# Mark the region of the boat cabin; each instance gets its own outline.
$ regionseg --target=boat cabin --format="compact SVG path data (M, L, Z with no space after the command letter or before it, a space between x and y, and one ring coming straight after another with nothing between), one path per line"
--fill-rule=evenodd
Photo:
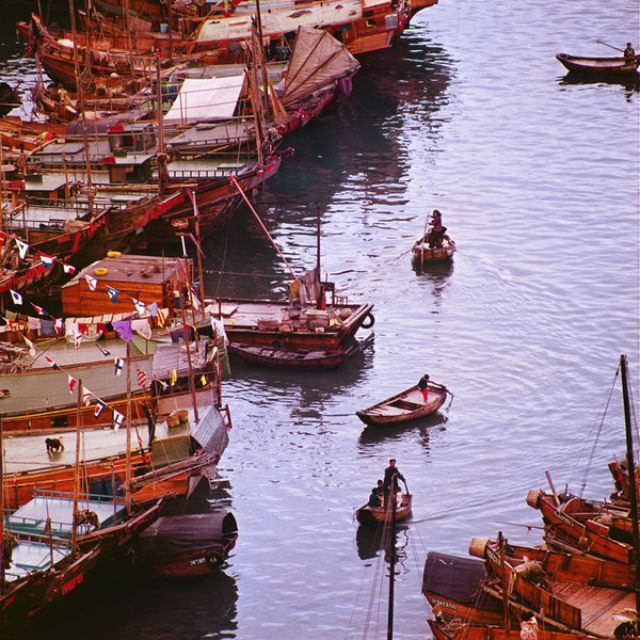
M154 303L163 308L176 309L176 301L182 298L186 282L192 282L192 265L189 259L116 254L95 262L74 276L61 290L63 312L65 316L83 316L134 312L132 297L148 305ZM90 289L85 276L90 276L98 282L94 292ZM118 292L117 299L113 302L109 295L107 286Z

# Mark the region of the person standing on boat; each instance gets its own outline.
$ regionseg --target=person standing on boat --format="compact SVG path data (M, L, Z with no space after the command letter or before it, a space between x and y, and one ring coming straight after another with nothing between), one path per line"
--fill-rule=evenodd
M406 488L406 481L404 476L400 472L396 466L396 459L389 459L389 466L385 469L383 482L384 498L384 504L386 509L391 503L389 500L389 494L393 487L394 492L399 491L398 480L402 481ZM395 494L391 497L395 500Z
M436 209L433 210L431 221L431 229L427 236L427 240L431 249L440 248L446 235L447 228L442 225L442 214Z
M423 399L425 403L428 401L429 387L428 388L429 382L429 374L424 374L419 380L418 384L418 388L422 394Z
M624 58L626 63L631 63L636 61L636 55L635 51L632 46L631 42L628 42L623 52Z

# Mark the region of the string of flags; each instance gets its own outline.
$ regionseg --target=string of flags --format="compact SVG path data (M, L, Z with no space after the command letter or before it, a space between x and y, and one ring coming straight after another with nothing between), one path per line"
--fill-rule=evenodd
M61 263L65 274L73 274L76 272L76 268L72 265L67 263L60 259L40 251L35 251L31 248L29 243L16 237L13 237L18 251L18 254L21 260L25 260L29 253L35 254L40 260L43 266L48 269L52 269L55 262ZM7 234L0 231L0 242L4 243L8 238L12 238Z

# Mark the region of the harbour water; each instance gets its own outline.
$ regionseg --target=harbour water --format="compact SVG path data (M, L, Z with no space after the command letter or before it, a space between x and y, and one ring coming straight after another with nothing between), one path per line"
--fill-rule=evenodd
M151 640L193 640L203 638L336 640L385 638L386 596L384 557L372 539L358 534L352 511L363 502L390 457L396 457L414 495L414 518L398 538L402 553L396 589L396 639L429 638L426 603L420 591L423 562L429 549L465 554L470 537L503 531L512 540L538 543L541 531L518 525L539 524L539 516L524 501L527 490L546 486L545 469L557 485L600 498L611 490L606 461L625 446L618 390L614 392L605 420L600 424L620 352L628 352L636 390L639 382L639 147L638 91L618 84L567 83L555 53L609 55L596 38L621 47L640 30L638 10L629 0L577 3L447 0L419 14L395 48L365 57L350 99L287 142L297 151L259 197L258 208L293 268L299 271L314 266L316 208L321 214L322 267L350 300L375 303L375 343L335 373L274 373L238 364L224 390L234 418L233 440L221 463L226 501L238 519L240 534L236 548L220 575L181 584L142 581L125 574L85 590L70 605L35 624L24 638ZM207 294L257 295L284 291L289 274L248 212L241 212L226 231L206 243ZM426 371L455 395L449 415L394 430L365 429L353 412L413 383ZM458 249L453 267L419 275L412 271L407 252L432 208L439 208ZM1 80L34 77L33 66L14 52L11 27L5 20Z

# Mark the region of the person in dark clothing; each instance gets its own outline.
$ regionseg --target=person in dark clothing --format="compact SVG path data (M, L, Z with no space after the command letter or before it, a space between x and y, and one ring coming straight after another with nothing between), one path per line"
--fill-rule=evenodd
M398 484L398 480L400 480L406 485L406 481L403 475L399 471L396 466L396 459L389 459L389 466L385 469L383 482L384 496L384 501L385 507L391 504L389 496L393 486L396 492L399 490ZM393 495L391 499L395 499L395 495Z
M625 49L624 50L623 54L624 56L625 62L634 62L636 58L635 50L633 49L632 44L628 42Z
M422 394L425 404L428 400L428 396L429 388L428 390L429 380L429 374L424 374L420 379L417 386Z
M380 497L378 493L377 487L373 487L371 493L369 497L368 506L373 508L377 508L381 506L381 501Z

